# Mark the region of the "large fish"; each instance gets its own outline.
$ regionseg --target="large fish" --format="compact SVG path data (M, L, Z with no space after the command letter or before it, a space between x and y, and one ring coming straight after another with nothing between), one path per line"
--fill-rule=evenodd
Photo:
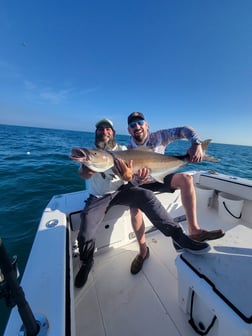
M150 147L137 147L137 148L121 151L108 151L97 149L77 148L73 148L70 158L75 161L79 162L96 172L103 172L114 167L114 160L119 158L123 160L127 163L131 160L133 160L133 169L135 174L140 168L146 168L150 169L150 175L156 180L163 183L163 178L167 175L174 172L184 165L189 163L190 159L188 154L180 156L169 156L153 152ZM219 161L218 159L205 155L208 146L211 140L206 140L202 142L202 148L204 154L203 161L208 161L215 162Z

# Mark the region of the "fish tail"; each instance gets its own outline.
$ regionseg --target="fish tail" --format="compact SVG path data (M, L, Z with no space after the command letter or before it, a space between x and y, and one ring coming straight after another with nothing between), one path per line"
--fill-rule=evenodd
M201 145L202 145L202 150L203 148L204 154L206 152L210 142L213 140L211 139L206 139L208 140L204 140Z
M214 162L218 162L221 160L213 156L204 155L202 161Z
M209 139L206 139L208 140L204 140L202 143L202 147L204 155L202 160L204 161L213 162L218 162L221 161L217 158L213 156L209 156L205 154L210 142L213 140Z

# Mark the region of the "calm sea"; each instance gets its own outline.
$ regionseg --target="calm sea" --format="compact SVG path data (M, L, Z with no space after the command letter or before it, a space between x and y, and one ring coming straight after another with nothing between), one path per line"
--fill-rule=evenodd
M0 212L1 216L0 227L0 234L9 256L17 255L19 268L22 275L43 210L53 195L81 190L85 188L84 180L81 180L77 173L78 165L69 159L71 148L75 146L92 147L94 142L94 133L15 126L0 125L0 172L1 176L0 185L1 195ZM200 162L202 163L188 165L181 170L191 169L196 170L214 170L221 173L252 179L252 147L211 143L207 154L217 157L222 160L217 163ZM178 141L171 144L166 150L169 155L183 155L188 147L188 141ZM0 334L2 336L9 312L2 299L0 305ZM128 136L117 135L118 143L127 144Z

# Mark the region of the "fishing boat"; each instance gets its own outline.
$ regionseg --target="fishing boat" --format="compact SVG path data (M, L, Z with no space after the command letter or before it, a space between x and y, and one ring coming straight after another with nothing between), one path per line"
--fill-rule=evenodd
M78 248L76 241L80 220L80 213L88 196L87 191L56 195L51 199L43 212L28 261L20 284L37 326L37 332L29 331L24 316L20 317L20 308L17 304L12 310L3 336L26 335L75 336L126 336L130 335L159 336L192 336L199 335L220 336L227 335L252 336L252 246L252 180L221 174L214 171L190 171L196 187L198 220L203 229L210 230L221 228L225 231L225 236L221 239L209 241L211 249L207 254L194 255L187 252L177 253L171 239L160 232L145 218L147 244L150 250L150 256L145 262L142 270L136 276L130 273L131 262L138 252L138 245L131 225L129 209L123 206L115 206L108 211L97 235L94 265L89 275L86 285L80 289L74 288L74 279L79 267ZM162 193L157 196L170 214L183 228L187 233L187 223L179 191L172 193Z

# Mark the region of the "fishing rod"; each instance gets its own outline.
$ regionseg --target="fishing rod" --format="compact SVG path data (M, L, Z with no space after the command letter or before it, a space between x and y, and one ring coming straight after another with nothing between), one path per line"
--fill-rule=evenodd
M44 327L48 323L43 323L41 329L41 325L40 321L36 320L27 301L26 300L24 292L22 288L18 283L17 278L19 274L17 266L17 258L18 257L14 256L12 262L10 260L5 249L2 239L0 237L0 299L4 298L7 306L12 308L17 305L20 316L23 322L23 326L22 326L18 335L31 336L45 336L47 332Z

